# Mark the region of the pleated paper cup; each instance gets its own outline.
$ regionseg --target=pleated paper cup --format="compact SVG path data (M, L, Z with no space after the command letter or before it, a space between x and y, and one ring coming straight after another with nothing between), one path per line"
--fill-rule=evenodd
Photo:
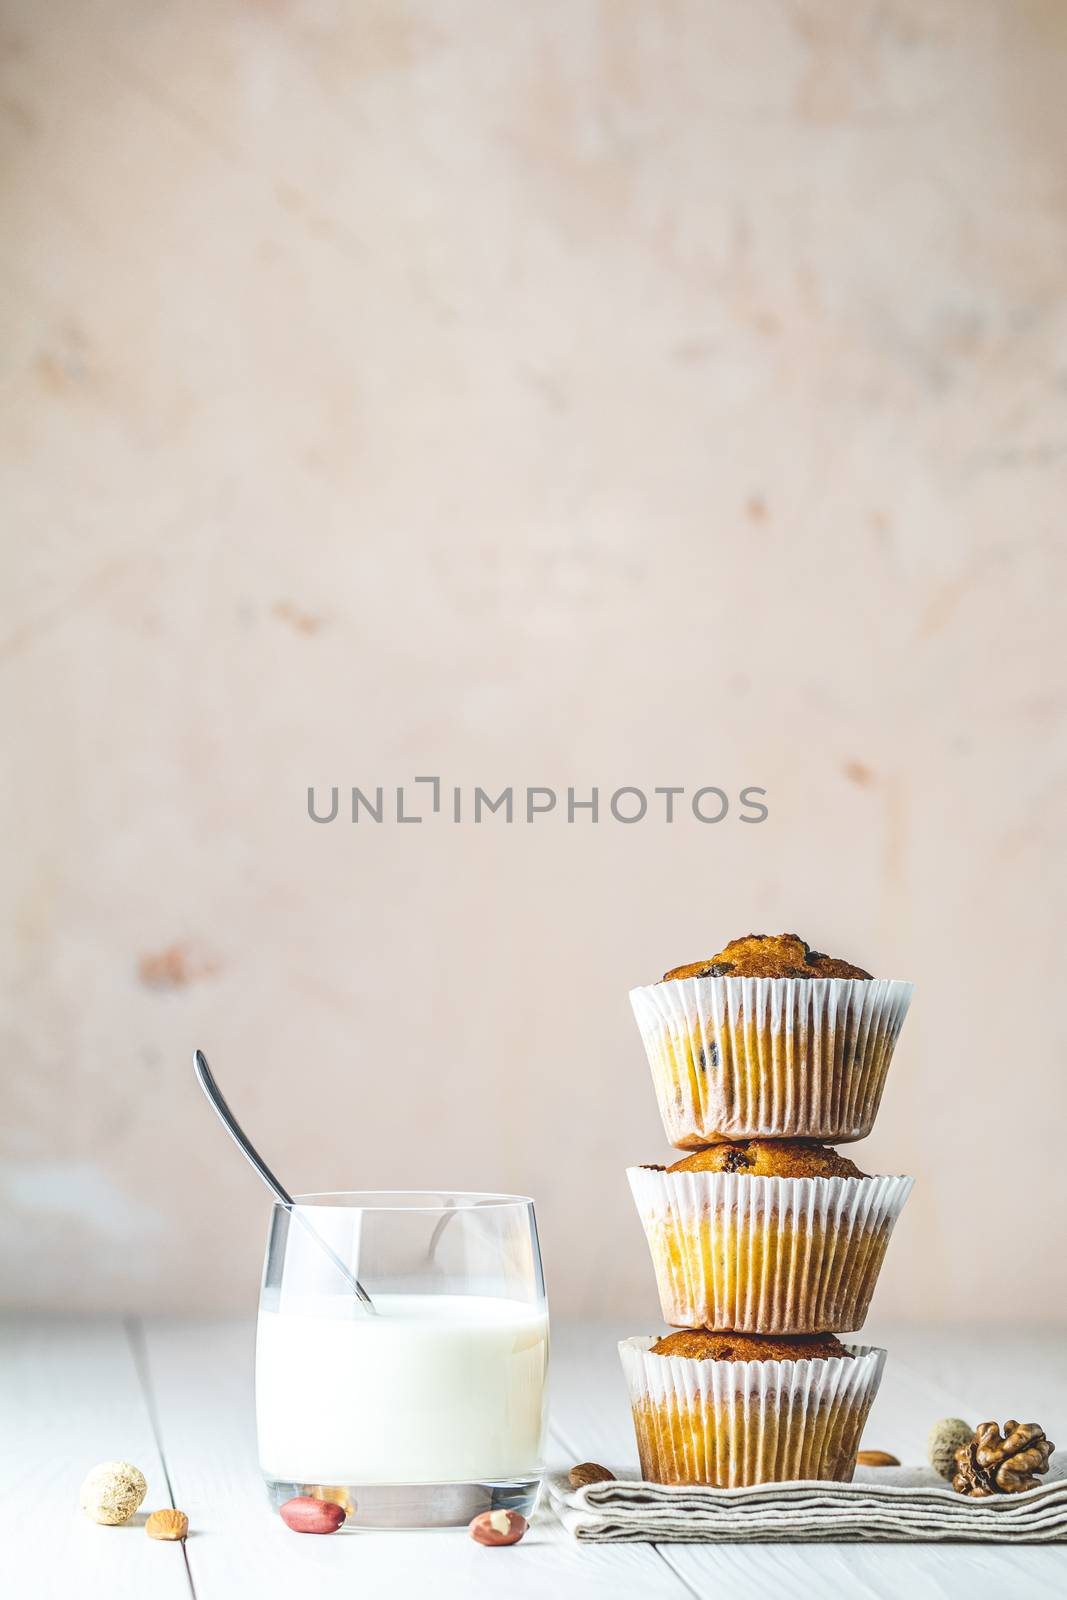
M646 1481L673 1484L704 1484L728 1488L766 1482L821 1479L850 1482L861 1434L881 1378L886 1351L870 1346L847 1346L852 1356L740 1362L651 1354L652 1338L636 1337L620 1341L619 1351L630 1395L642 1475Z
M863 1326L891 1232L914 1183L906 1176L790 1178L711 1172L670 1172L657 1168L628 1168L630 1185L652 1256L664 1321L673 1326L772 1334L853 1331Z
M893 1052L914 989L910 983L894 980L701 977L665 981L631 991L630 997L648 1057L667 1139L677 1148L694 1149L725 1140L780 1137L846 1142L863 1138L873 1126Z

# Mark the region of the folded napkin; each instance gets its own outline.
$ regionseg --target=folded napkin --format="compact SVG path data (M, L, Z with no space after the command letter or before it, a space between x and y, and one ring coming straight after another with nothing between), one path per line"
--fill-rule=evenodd
M976 1499L959 1495L929 1468L858 1468L852 1484L818 1481L765 1484L733 1489L658 1485L622 1475L615 1481L571 1489L565 1472L549 1475L549 1495L563 1525L579 1540L594 1542L659 1542L959 1541L1041 1543L1067 1540L1067 1450L1055 1452L1038 1486L1024 1493Z

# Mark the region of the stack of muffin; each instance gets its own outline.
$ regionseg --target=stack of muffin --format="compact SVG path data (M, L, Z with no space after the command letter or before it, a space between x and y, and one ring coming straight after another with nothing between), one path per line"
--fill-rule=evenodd
M862 1327L891 1231L913 1183L909 1177L868 1176L824 1141L849 1142L869 1134L913 988L909 983L875 979L862 969L814 951L797 935L748 935L707 961L674 969L661 982L631 992L668 1140L690 1154L669 1167L645 1166L627 1172L654 1263L664 1321L679 1330L661 1339L630 1338L619 1346L631 1398L642 1474L648 1481L734 1486L768 1481L851 1478L860 1435L880 1380L885 1351L841 1342L836 1334Z

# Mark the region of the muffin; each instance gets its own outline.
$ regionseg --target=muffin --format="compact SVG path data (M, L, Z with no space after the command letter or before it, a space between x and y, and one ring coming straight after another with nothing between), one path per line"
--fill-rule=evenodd
M909 1177L866 1175L848 1158L816 1142L758 1141L714 1144L671 1165L629 1168L628 1177L653 1261L664 1321L673 1326L777 1335L854 1330L863 1325L891 1232L913 1184Z
M630 997L648 1057L667 1140L677 1148L696 1149L715 1142L759 1138L799 1138L846 1143L866 1136L874 1122L891 1058L913 991L910 983L874 978L858 965L814 951L797 934L752 935L732 941L709 959L670 969L659 983L633 990Z
M873 975L858 966L813 950L796 934L766 935L750 934L729 942L723 951L707 960L671 969L662 981L711 976L788 977L806 979L817 977L870 980Z
M686 1329L655 1341L646 1337L625 1339L618 1346L630 1394L642 1476L647 1481L671 1484L702 1484L730 1488L765 1482L814 1479L851 1481L859 1439L881 1377L885 1352L871 1347L842 1345L834 1336L757 1337Z

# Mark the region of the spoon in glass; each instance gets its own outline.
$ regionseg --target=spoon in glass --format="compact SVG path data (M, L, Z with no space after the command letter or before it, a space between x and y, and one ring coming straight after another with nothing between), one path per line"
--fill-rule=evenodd
M232 1139L280 1204L311 1235L370 1313L377 1313L370 1296L351 1271L312 1225L303 1208L297 1205L262 1159L233 1115L215 1081L204 1053L198 1049L193 1054L194 1071L201 1089Z

